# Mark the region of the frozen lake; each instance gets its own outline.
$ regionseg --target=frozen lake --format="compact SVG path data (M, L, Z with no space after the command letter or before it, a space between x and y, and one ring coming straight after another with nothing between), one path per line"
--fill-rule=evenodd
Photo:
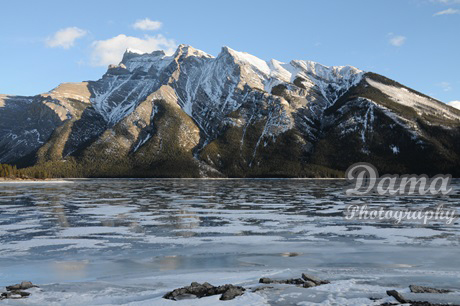
M169 290L187 285L194 281L218 285L229 283L255 288L260 277L286 278L299 276L305 272L330 280L331 284L305 289L287 285L255 293L249 291L235 300L220 303L228 305L377 305L394 299L386 297L385 290L396 289L407 294L409 284L414 284L454 289L454 293L435 298L458 303L460 283L460 223L449 226L439 223L425 226L407 221L398 225L382 222L344 221L343 214L344 205L366 203L372 206L390 205L396 208L424 208L443 203L453 208L460 208L460 181L454 181L455 192L447 197L421 196L391 198L374 196L351 198L345 197L346 182L341 180L179 180L153 179L139 180L109 179L51 182L17 182L0 183L0 287L27 280L40 285L27 300L5 300L0 303L16 305L216 305L219 296L176 302L160 298ZM373 302L370 297L385 299Z

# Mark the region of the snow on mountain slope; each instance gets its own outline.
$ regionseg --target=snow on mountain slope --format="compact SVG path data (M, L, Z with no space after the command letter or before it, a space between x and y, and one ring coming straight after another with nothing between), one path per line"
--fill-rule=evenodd
M366 78L366 82L373 87L378 89L393 100L393 101L403 105L408 106L416 110L419 115L427 114L442 117L449 119L456 120L460 120L460 115L456 113L452 112L452 110L444 104L436 101L436 100L428 98L429 97L419 95L403 87L399 87L388 85L375 81L370 78Z
M91 83L91 89L94 95L91 100L94 107L105 119L111 127L112 126L131 113L136 107L140 103L149 95L155 91L162 85L167 84L181 72L178 62L189 56L208 58L212 57L201 51L182 45L177 50L175 54L167 57L163 51L155 51L151 53L141 54L128 50L124 55L122 62L118 65L111 65L103 78L98 81ZM195 68L200 69L199 65ZM186 49L190 51L183 51Z
M297 75L311 80L320 88L321 92L331 105L342 95L353 86L358 84L362 79L364 72L352 66L331 66L333 67L324 66L315 62L309 61L300 61L296 60L291 62L291 65L301 70L301 73Z
M125 53L120 66L124 65L130 72L134 72L134 70L139 69L145 72L148 72L150 68L154 67L157 71L166 66L173 60L173 56L166 56L163 51L155 51L151 53L136 53L128 49ZM115 68L118 66L113 66L111 67Z
M31 97L10 96L4 95L0 95L0 163L5 162L12 162L32 153L42 146L49 140L55 129L68 120L75 120L79 118L84 110L89 104L91 94L88 89L86 81L81 83L64 83L47 93Z
M344 105L337 113L332 115L333 124L337 124L337 130L340 131L340 135L347 135L358 134L362 145L361 152L368 155L371 153L368 148L367 143L373 138L374 130L379 127L375 125L377 113L384 114L391 123L391 126L398 126L405 131L412 135L412 138L417 139L419 135L417 135L418 129L416 124L393 112L389 109L367 98L358 98ZM360 112L355 112L353 116L349 116L346 120L341 120L340 115L349 113L353 108L363 110Z
M185 69L187 76L186 86L179 86L179 88L186 88L186 94L178 96L184 101L183 108L200 126L209 135L215 135L220 130L215 128L215 124L209 129L209 123L214 121L219 122L228 114L236 110L253 97L250 92L256 90L265 91L269 95L262 99L267 99L272 93L273 87L281 84L293 88L291 95L305 102L290 104L286 103L290 109L283 113L293 113L299 108L310 108L323 110L340 96L349 88L360 81L363 72L353 67L327 67L311 62L294 61L288 64L273 60L267 62L247 53L236 51L228 47L223 47L219 55L215 58L207 56L201 69L193 69L184 61L180 62L181 69ZM322 94L328 103L320 102L314 105L308 105L308 100L316 102L317 98L307 99L316 96L316 92ZM302 80L293 85L298 78ZM197 66L197 61L193 61L193 65ZM177 79L181 79L182 72ZM178 94L183 90L178 89ZM327 87L326 82L331 85Z
M324 96L332 103L342 94L351 87L359 83L364 72L354 67L348 66L337 66L328 67L312 61L308 61L294 60L287 64L273 59L267 62L245 52L241 52L233 50L227 47L223 49L234 56L237 62L245 66L249 66L253 77L249 79L248 84L255 80L264 85L263 89L270 93L273 86L280 83L293 83L299 77L313 82L321 91ZM332 86L336 93L331 98L328 86Z
M142 54L128 49L119 65L111 65L103 78L90 84L92 95L91 102L95 109L103 116L111 127L128 115L150 94L163 85L169 84L176 90L181 108L198 123L208 135L216 134L216 129L207 127L208 121L219 120L242 105L248 90L259 90L266 91L270 94L273 87L279 84L291 84L299 78L299 83L306 91L315 90L320 92L330 105L349 88L359 82L363 72L353 67L327 67L313 62L303 61L293 61L287 64L274 60L267 62L247 53L236 51L228 47L223 47L219 55L215 57L186 45L180 45L172 56L166 56L163 51Z

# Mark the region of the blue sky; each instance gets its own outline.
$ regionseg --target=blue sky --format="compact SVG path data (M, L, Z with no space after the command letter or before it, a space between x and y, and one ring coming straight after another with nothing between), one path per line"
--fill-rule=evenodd
M176 45L184 43L214 55L218 54L222 46L226 45L236 50L247 52L266 60L273 58L286 62L292 59L312 60L327 65L352 65L364 70L380 73L408 86L446 102L460 99L460 0L393 0L257 1L173 1L84 1L16 1L2 1L2 17L0 21L0 56L2 60L2 72L0 80L0 93L9 94L31 95L49 91L62 82L74 82L100 79L109 62L117 63L127 45L147 52L159 48L173 50Z

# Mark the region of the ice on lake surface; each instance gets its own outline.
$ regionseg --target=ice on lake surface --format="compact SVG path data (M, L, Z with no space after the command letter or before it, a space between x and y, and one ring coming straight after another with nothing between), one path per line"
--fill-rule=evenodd
M160 298L169 290L187 285L194 281L219 285L229 283L256 288L260 277L284 278L299 277L303 271L330 280L331 284L305 289L289 285L280 285L273 289L254 293L249 290L241 297L220 303L227 305L375 305L395 300L386 296L385 290L397 289L411 297L407 286L414 284L454 289L454 293L426 298L441 302L458 302L460 284L459 223L450 226L440 223L425 225L405 221L398 225L382 222L347 221L343 219L343 209L348 204L366 203L372 206L390 205L395 208L426 208L443 203L450 207L459 208L460 181L453 181L454 193L446 197L430 196L379 197L373 196L350 198L345 195L346 182L339 180L177 180L157 179L135 180L121 179L105 180L99 179L38 183L0 183L0 287L27 280L40 285L27 300L3 300L4 304L23 305L214 305L219 303L218 296L192 300L171 301ZM373 302L370 297L383 299Z

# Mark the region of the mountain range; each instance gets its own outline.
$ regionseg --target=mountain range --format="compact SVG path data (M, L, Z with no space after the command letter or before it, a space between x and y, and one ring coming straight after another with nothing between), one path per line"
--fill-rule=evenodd
M31 97L0 95L0 163L13 164L31 171L45 171L54 177L338 177L354 162L370 162L382 173L450 174L460 177L460 110L443 103L376 73L368 72L349 66L325 66L312 61L296 60L286 63L274 60L264 61L250 54L223 47L217 58L187 45L180 45L172 56L160 51L144 53L128 49L119 65L110 65L100 80L77 83L64 83L49 92Z

